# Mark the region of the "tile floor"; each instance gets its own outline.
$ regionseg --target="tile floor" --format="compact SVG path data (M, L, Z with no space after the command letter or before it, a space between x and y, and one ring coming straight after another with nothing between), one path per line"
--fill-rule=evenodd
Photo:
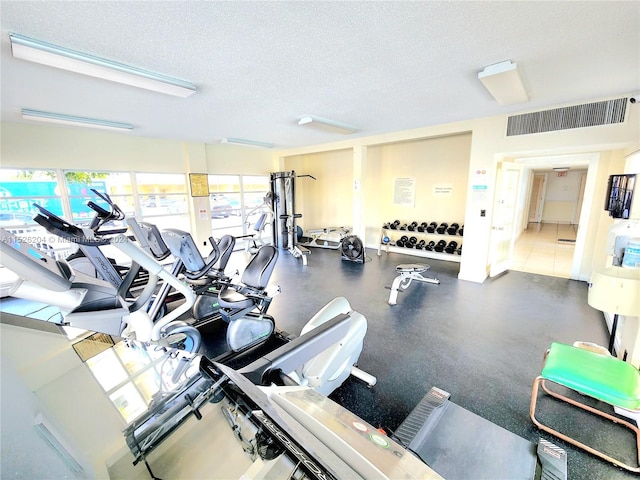
M527 228L516 241L512 257L511 269L517 271L564 278L570 278L576 238L577 225L550 223L529 223ZM574 242L560 241L562 240L573 240Z

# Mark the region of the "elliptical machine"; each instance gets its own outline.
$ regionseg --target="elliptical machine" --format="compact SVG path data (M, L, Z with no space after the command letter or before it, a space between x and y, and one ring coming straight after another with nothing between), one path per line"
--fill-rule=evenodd
M268 229L273 230L273 223L275 215L273 208L273 192L268 192L263 199L262 203L254 208L245 215L245 225L248 231L250 223L249 218L254 215L260 213L259 217L253 225L252 229L255 233L248 235L246 243L246 252L255 253L260 247L268 244L264 238Z
M8 295L60 307L64 325L178 349L193 353L198 352L202 343L199 331L178 318L190 309L195 299L193 291L183 282L174 277L146 253L121 234L110 239L87 239L79 229L40 207L41 211L38 216L50 215L47 223L51 232L76 243L94 246L110 244L132 259L132 271L140 267L149 272L149 280L140 294L135 300L127 298L124 287L118 288L104 280L73 270L67 262L53 259L29 244L22 241L5 230L0 228L0 249L3 265L19 276ZM185 302L154 323L145 308L154 292L159 279L169 284L184 296Z

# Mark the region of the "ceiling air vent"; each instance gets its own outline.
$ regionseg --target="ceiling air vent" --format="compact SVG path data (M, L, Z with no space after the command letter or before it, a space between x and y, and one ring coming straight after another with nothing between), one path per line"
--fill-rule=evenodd
M618 99L584 104L536 112L512 116L508 117L507 136L514 136L570 129L620 123L624 122L627 102L627 97Z

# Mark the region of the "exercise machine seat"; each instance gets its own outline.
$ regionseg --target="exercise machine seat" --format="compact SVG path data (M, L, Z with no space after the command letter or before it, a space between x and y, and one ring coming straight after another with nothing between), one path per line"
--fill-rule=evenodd
M633 472L640 473L640 430L637 425L640 415L640 373L634 366L614 357L575 346L553 342L545 356L543 369L533 383L530 407L530 418L537 427L557 437L607 461ZM609 453L597 449L551 427L540 422L535 416L539 387L548 395L628 428L634 432L636 440L636 449L637 461L635 465L614 457ZM598 408L551 389L549 383L556 384L613 406L615 411L619 416L615 416ZM623 419L622 416L633 419L635 423Z
M541 374L543 378L565 386L572 389L612 405L631 410L640 410L640 372L632 365L614 357L600 354L576 347L559 343L552 343Z
M278 251L276 247L270 245L266 245L261 247L248 264L241 277L241 285L233 286L229 285L224 287L220 292L218 298L218 302L223 312L231 310L237 311L249 309L258 305L265 296L264 291L268 284L276 264L278 256ZM223 313L223 317L230 316Z
M396 272L400 273L409 272L423 273L431 267L425 264L401 264L396 267Z
M224 276L224 272L230 257L235 247L236 239L232 236L227 234L222 236L217 244L219 253L219 256L206 276L210 278L218 278ZM209 254L205 260L207 264L215 257L215 250ZM210 238L210 242L215 242L214 238Z

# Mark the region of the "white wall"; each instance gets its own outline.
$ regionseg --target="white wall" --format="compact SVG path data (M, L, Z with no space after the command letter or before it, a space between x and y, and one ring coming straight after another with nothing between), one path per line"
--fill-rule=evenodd
M353 227L353 154L351 149L340 150L295 156L285 159L285 166L284 171L295 171L296 175L311 175L316 179L305 177L297 178L295 183L296 195L296 212L304 215L295 222L304 230L328 227Z
M543 223L559 223L570 224L575 217L575 210L579 199L581 179L585 170L573 170L566 172L566 176L558 176L558 172L550 172L547 177L547 181L542 219Z

